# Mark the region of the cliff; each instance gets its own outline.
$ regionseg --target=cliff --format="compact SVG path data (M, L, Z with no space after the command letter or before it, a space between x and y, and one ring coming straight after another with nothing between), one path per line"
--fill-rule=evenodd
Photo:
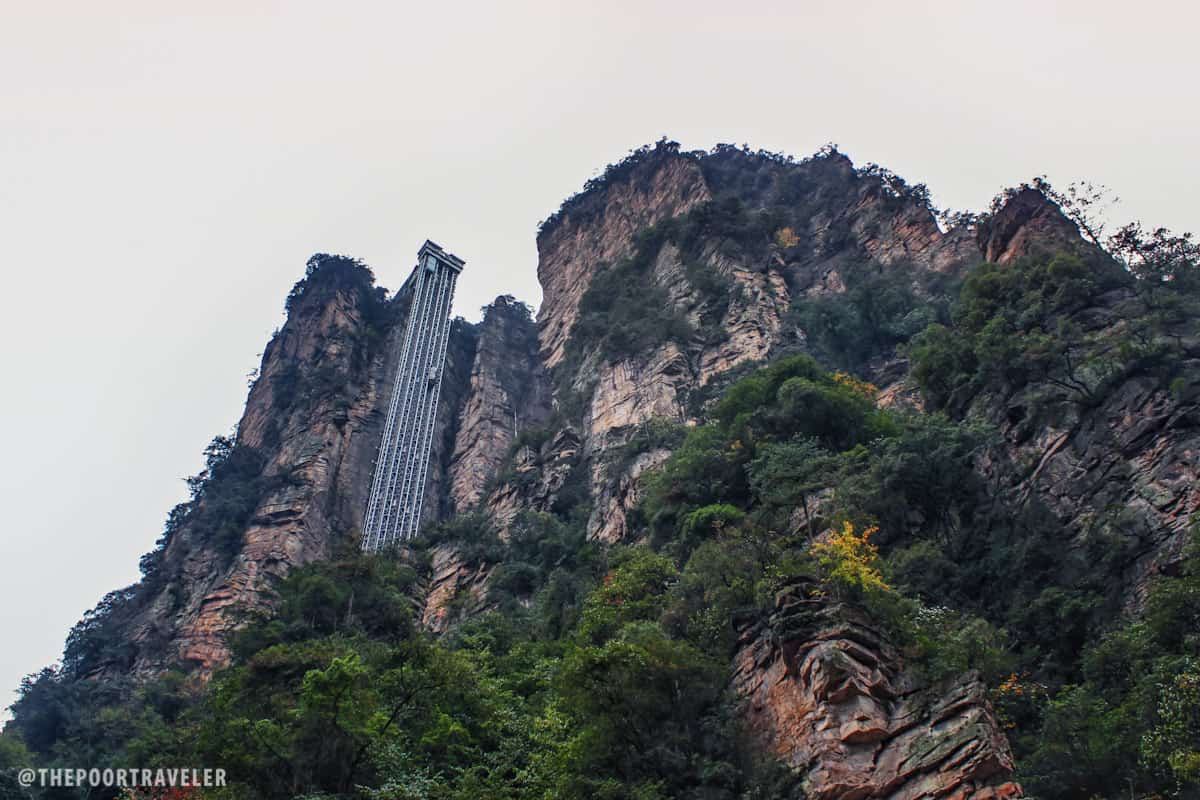
M1021 788L1007 779L1014 767L1013 756L987 699L986 687L971 673L932 685L906 666L899 653L861 610L836 606L814 595L815 585L797 584L780 593L772 616L743 628L734 665L733 687L747 701L746 720L759 744L801 774L806 797L820 798L890 797L904 800L927 797L1002 798L1021 796Z
M465 510L479 503L487 486L498 474L518 433L542 425L551 414L551 395L546 371L539 357L536 331L528 308L510 297L500 297L487 308L479 328L479 343L465 390L466 401L461 405L452 454L448 465L449 495L456 509Z
M788 312L796 302L844 293L847 271L900 271L919 283L921 275L959 274L981 259L988 244L963 228L942 234L924 198L895 177L874 169L858 170L836 150L801 162L726 146L707 154L681 153L666 143L640 152L569 202L540 230L538 274L546 295L537 320L543 360L554 376L560 402L583 410L570 424L579 428L594 503L588 534L603 541L618 541L627 535L626 515L638 498L638 475L662 461L667 452L646 453L614 473L607 455L621 448L638 427L656 418L689 421L709 384L737 368L805 347L805 333ZM590 331L620 324L618 306L639 302L635 295L605 304L595 283L617 273L652 299L651 325L685 329L676 335L649 337L652 345L616 353ZM1024 216L993 237L1026 237Z
M1140 291L1123 277L1051 312L1056 331L1074 330L1098 377L1083 390L1049 372L991 383L975 375L941 398L907 361L925 331L941 328L952 341L967 341L969 321L948 311L959 288L987 263L1011 271L1064 252L1098 274L1114 266L1042 192L1024 186L972 224L940 229L925 191L876 166L858 168L834 149L803 160L727 146L692 154L662 142L640 150L586 186L539 229L537 274L545 296L536 318L511 296L497 298L477 325L454 321L424 509L430 536L402 555L416 576L409 590L420 627L439 635L488 610L515 616L540 606L551 586L563 608L554 626L576 624L587 603L570 570L597 569L602 593L615 573L599 568L608 545L649 544L678 554L681 570L698 543L666 540L644 508L652 477L669 468L690 430L710 424L723 392L755 368L797 352L814 354L839 374L791 376L803 414L830 397L864 415L862 397L896 412L879 436L844 452L831 446L825 481L803 497L804 531L796 499L768 532L773 539L822 541L835 522L833 473L878 476L868 460L907 424L901 410L942 411L955 423L983 425L995 434L973 451L962 483L987 487L990 517L964 501L941 512L955 535L981 520L1038 518L1040 534L1062 547L1044 573L1073 587L1098 541L1118 543L1082 616L1093 628L1113 622L1095 609L1115 599L1125 612L1139 612L1155 576L1177 573L1199 503L1200 349L1190 317L1156 329L1137 357L1114 364L1115 342L1130 336ZM235 438L216 449L191 501L173 514L161 550L146 560L146 577L94 623L120 648L80 650L93 628L74 634L79 675L151 677L174 665L207 675L230 660L228 635L252 615L270 614L278 583L299 567L355 549L408 302L403 292L390 300L363 264L319 255L288 300L288 319L267 347ZM741 720L760 751L780 761L809 795L831 800L894 797L1002 798L1020 796L1011 750L979 674L967 671L930 681L879 621L851 603L835 603L805 582L792 582L767 609L739 616L730 681ZM717 541L739 521L704 529L696 514L769 516L756 504L768 490L725 491L754 467L735 451L764 445L736 438L714 463L737 466L675 530ZM898 550L933 529L924 508L903 508L887 535ZM825 432L788 430L769 444L816 442ZM1015 360L1054 349L1045 334ZM1066 625L1077 608L1065 604L1056 621Z
M1061 246L1071 225L1037 193L1018 193L995 218L975 231L940 232L925 202L892 176L856 169L835 151L802 162L726 147L701 156L662 144L644 149L571 200L538 233L538 273L545 295L535 328L523 304L499 297L478 325L454 323L425 508L430 522L481 504L502 527L524 510L548 511L569 478L582 473L590 499L589 536L609 543L627 538L627 515L640 498L639 478L670 455L663 446L623 458L630 437L656 418L691 421L708 386L741 367L805 346L805 333L788 314L797 301L844 293L847 269L901 270L914 274L958 274L986 256L1011 259L1034 244ZM317 270L294 291L287 321L266 349L238 431L237 444L258 454L265 491L237 533L234 552L220 552L185 523L162 553L163 586L143 594L128 627L139 674L182 660L208 669L222 662L231 615L263 608L273 582L298 565L329 556L339 543L352 543L359 528L407 302L403 294L385 302L368 275ZM682 333L619 352L581 331L580 318L602 327L613 312L587 297L596 280L633 260L641 269L620 278L652 291L659 323L680 325ZM519 434L550 425L538 447L517 452L513 473L522 480L498 485ZM443 566L433 586L455 581L456 572Z
M286 322L267 346L235 437L236 452L254 453L254 468L240 479L257 487L248 512L224 521L224 540L217 542L203 512L212 505L222 514L225 499L209 486L200 488L190 510L157 555L154 578L143 582L110 622L126 645L117 659L92 665L107 672L151 675L177 664L207 672L228 660L228 633L246 617L269 609L275 583L296 567L356 547L390 393L409 297L401 292L389 301L365 268L344 258L314 257L308 277L292 291ZM452 324L423 515L427 522L445 518L475 494L504 453L517 425L536 419L545 405L529 357L534 330L526 310L504 296L487 309L481 326L455 320Z

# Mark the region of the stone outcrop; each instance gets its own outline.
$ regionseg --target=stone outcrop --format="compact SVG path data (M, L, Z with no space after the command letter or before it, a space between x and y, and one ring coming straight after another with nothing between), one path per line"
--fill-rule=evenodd
M1006 461L1022 471L1011 477L1011 494L1021 503L1036 497L1076 539L1070 545L1083 547L1087 538L1102 534L1121 544L1125 554L1121 593L1129 609L1138 609L1154 576L1171 571L1181 558L1200 509L1200 363L1200 348L1193 347L1193 355L1181 371L1192 380L1182 379L1172 390L1162 386L1156 375L1136 374L1116 383L1093 406L1069 397L1044 397L1035 401L1054 412L1035 418L1030 412L1034 392L1048 393L1042 386L1006 399L1004 408L992 408L999 398L983 397L976 402L981 412L996 420L1004 438Z
M466 564L459 549L450 543L433 547L430 553L430 574L423 592L423 603L420 613L420 620L423 627L435 633L444 633L459 616L480 612L487 604L486 587L493 567L488 564Z
M556 432L555 436L537 448L527 446L517 452L513 460L511 477L497 488L489 497L486 504L487 516L497 528L504 531L520 512L528 510L546 512L554 508L564 489L579 472L581 456L579 435L569 426Z
M587 534L589 538L609 543L618 542L632 537L627 518L628 512L636 506L641 496L640 479L643 474L663 464L671 456L671 451L664 448L657 448L649 451L638 453L613 475L608 462L598 461L593 468L592 487L599 487L593 496L593 511L589 518Z
M742 627L732 685L745 704L744 716L750 731L764 748L801 776L805 796L823 800L947 798L987 800L1022 796L1020 786L1010 780L1013 758L977 676L966 674L931 685L905 664L899 653L859 610L815 597L813 585L800 583L780 592L774 613L766 620Z
M503 295L487 308L479 328L476 352L458 421L452 457L449 463L449 496L456 509L464 510L480 503L488 484L501 469L518 432L544 425L551 412L550 386L539 356L537 333L527 306Z
M779 270L771 266L761 270L724 256L711 247L705 254L705 259L717 273L731 281L731 297L728 307L719 324L722 333L713 344L702 349L695 358L696 378L700 385L706 384L713 378L745 362L760 362L766 360L777 346L787 340L782 325L791 301L785 278Z
M686 421L693 412L687 400L699 389L743 364L764 361L784 349L803 349L804 332L788 325L788 312L793 300L845 292L844 272L850 264L874 264L878 268L954 273L982 259L973 232L961 228L943 234L925 202L890 189L874 174L857 172L849 160L837 152L796 164L728 147L710 155L679 153L661 147L635 161L632 167L572 199L539 235L539 277L546 295L538 316L539 337L547 366L560 371L555 380L583 398L582 450L591 467L594 508L588 531L604 539L623 534L625 514L638 495L635 475L625 475L625 486L605 484L598 465L613 448L622 446L637 426L656 416ZM765 259L719 235L706 236L687 266L676 242L664 240L645 278L662 290L673 311L687 320L698 333L691 342L669 341L614 362L588 350L573 363L573 374L560 374L581 298L595 275L635 251L634 233L652 224L696 210L710 199L736 196L745 208L769 210L781 220ZM714 276L727 287L714 296L712 286L694 286L693 269Z
M136 651L132 664L110 665L110 669L150 675L174 663L207 672L227 659L227 634L247 615L270 607L274 584L297 566L331 556L339 546L353 549L360 532L409 301L403 292L384 304L364 271L357 282L316 276L291 301L288 320L267 347L238 429L237 443L262 455L262 476L270 488L253 511L234 552L223 552L188 523L173 537L161 559L168 586L142 588L120 624ZM479 326L456 320L452 323L423 513L426 522L441 519L480 500L482 487L495 477L517 432L542 423L550 411L550 395L538 353L536 329L526 306L503 296L487 309ZM434 599L425 606L436 610L446 589L468 578L454 573L462 565L445 554L430 585ZM433 610L426 615L435 628L443 617Z
M1063 214L1062 210L1037 189L1024 187L1011 195L997 213L982 221L977 228L977 243L985 260L1003 264L1034 252L1081 248L1083 244L1078 228Z
M543 290L543 299L539 314L539 336L546 366L552 368L563 358L565 345L578 314L578 305L599 265L614 262L632 254L634 235L645 227L681 214L709 199L710 194L696 160L660 146L632 165L621 178L569 201L558 215L543 226L538 235L538 278Z

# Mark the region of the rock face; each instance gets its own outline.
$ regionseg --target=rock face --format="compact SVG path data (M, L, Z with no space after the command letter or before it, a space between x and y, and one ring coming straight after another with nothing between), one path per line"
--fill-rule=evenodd
M1181 558L1200 507L1200 369L1200 342L1183 342L1189 354L1182 371L1192 379L1181 379L1173 390L1162 386L1156 376L1138 373L1118 381L1094 404L1079 403L1075 398L1052 395L1041 385L1008 398L979 397L973 411L996 421L1005 441L1005 452L1012 464L1025 465L1023 473L1006 476L1019 503L1036 497L1075 538L1067 546L1082 547L1089 536L1102 535L1122 544L1124 571L1119 592L1129 610L1137 610L1145 598L1151 578L1171 570ZM1043 410L1035 419L1029 411L1035 404ZM1105 324L1120 325L1120 319L1111 319Z
M1021 788L1008 779L1014 769L1010 749L988 704L983 684L970 673L932 686L921 680L861 612L813 597L811 585L799 584L782 591L771 619L744 627L734 669L733 688L745 701L745 720L760 744L801 775L805 795L820 800L861 800L865 798L1005 798L1021 796Z
M119 624L135 653L130 663L108 665L108 670L149 675L176 664L205 673L227 660L227 635L241 616L270 607L273 584L296 567L357 545L410 297L402 292L386 303L363 267L347 273L315 273L292 294L287 322L269 344L238 428L237 445L261 456L261 479L269 487L258 501L231 552L215 544L208 533L187 522L172 537L161 557L162 585L143 584ZM536 329L526 306L504 296L486 310L482 325L452 322L422 518L430 522L480 501L482 487L495 476L517 431L541 424L549 413L550 395L538 354ZM445 553L429 589L437 597L463 577L452 574L458 563ZM202 494L197 503L213 502Z
M487 308L479 328L478 343L466 393L466 400L460 411L452 456L449 465L449 496L455 508L464 510L478 504L483 497L485 487L498 473L518 432L541 426L551 414L551 396L549 382L539 356L537 334L528 307L507 296L502 296Z
M513 478L502 484L489 496L486 506L487 516L503 532L521 511L549 511L554 507L564 489L577 473L581 456L579 435L569 426L556 432L554 437L537 448L525 447L516 453L513 462Z
M422 626L435 633L444 633L457 615L478 612L486 605L486 585L492 569L486 565L469 565L464 562L461 554L453 545L441 545L432 549L430 554L431 562L430 577L424 589L424 601L420 616Z
M1013 194L999 211L977 227L977 241L985 260L1003 264L1038 250L1045 251L1082 248L1083 244L1078 230L1046 196L1036 189L1026 187Z
M846 270L872 264L876 269L955 273L981 260L982 253L973 231L941 232L925 201L870 171L855 170L849 160L835 151L801 163L727 147L708 154L681 153L660 144L572 199L540 231L538 274L546 296L537 318L542 354L559 390L567 387L582 399L581 449L591 474L590 493L594 501L589 534L610 541L625 536L624 518L637 497L636 478L651 464L639 461L615 479L600 467L607 453L624 445L637 427L656 417L686 422L696 411L688 405L697 392L745 363L760 362L789 349L803 349L804 334L788 321L792 300L844 292ZM581 301L594 277L635 252L637 232L660 222L734 202L745 215L737 225L753 227L755 217L778 220L762 234L768 241L750 247L720 228L698 223L687 253L669 236L662 242L644 279L663 293L671 307L697 333L688 341L672 340L615 360L572 340ZM1006 226L1017 237L1025 216ZM563 360L570 347L576 348L576 358ZM514 491L502 488L511 506Z
M578 305L599 264L614 262L632 253L634 235L643 228L686 212L711 197L697 162L666 147L659 147L633 165L617 180L600 190L585 192L565 205L559 215L545 224L538 234L538 278L543 290L543 300L539 315L539 336L546 366L552 368L562 359L565 345L578 314Z
M671 450L659 448L638 454L614 476L607 475L606 464L602 462L593 467L592 485L600 488L594 496L594 511L590 517L587 531L589 538L609 543L618 542L633 537L627 521L628 511L634 507L641 497L640 478L644 473L661 465L671 456Z

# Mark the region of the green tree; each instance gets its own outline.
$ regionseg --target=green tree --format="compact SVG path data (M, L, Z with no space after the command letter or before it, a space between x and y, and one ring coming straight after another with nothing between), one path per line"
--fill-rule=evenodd
M805 438L783 443L768 444L760 449L758 458L749 465L750 482L758 499L769 507L791 509L799 505L803 510L806 529L810 539L815 537L815 522L809 500L814 493L835 483L840 463L838 458L822 448L815 439Z

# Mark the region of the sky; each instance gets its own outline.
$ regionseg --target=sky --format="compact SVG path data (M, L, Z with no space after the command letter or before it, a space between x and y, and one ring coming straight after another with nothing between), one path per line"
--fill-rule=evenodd
M283 320L283 299L315 251L364 258L383 285L398 288L426 237L467 259L455 311L471 319L499 293L537 304L535 228L567 196L630 149L667 135L691 150L729 141L804 156L833 141L858 164L874 161L929 187L938 206L979 210L1003 188L1045 173L1057 186L1084 179L1108 185L1123 199L1114 216L1187 231L1200 227L1196 31L1200 10L1180 2L760 2L361 2L0 2L0 415L4 428L0 483L0 705L7 705L21 677L57 660L68 629L107 592L136 581L138 556L153 548L168 510L187 496L182 478L199 470L205 443L235 425L263 345Z

